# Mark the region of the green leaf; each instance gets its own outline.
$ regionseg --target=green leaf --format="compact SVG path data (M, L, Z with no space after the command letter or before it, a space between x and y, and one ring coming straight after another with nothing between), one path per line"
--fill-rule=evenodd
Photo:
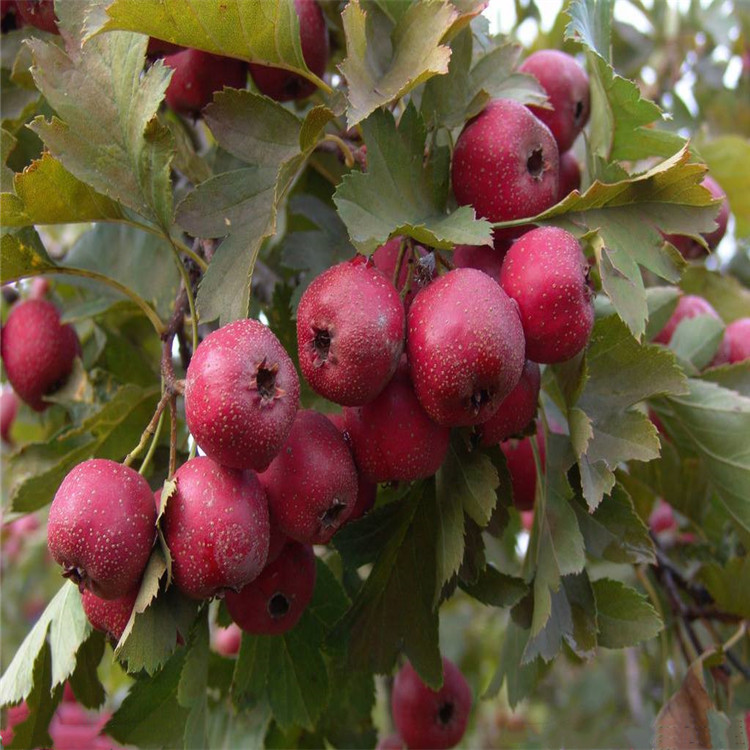
M636 512L629 494L620 484L616 484L610 494L604 498L592 514L582 498L576 497L573 507L576 513L580 530L583 535L586 552L593 557L616 563L647 564L655 564L655 554L653 544L648 529Z
M204 607L203 613L196 620L188 641L184 663L177 689L177 698L179 705L190 710L185 724L184 747L206 748L207 686L209 652L208 608Z
M411 104L402 116L398 128L390 112L377 110L362 124L368 157L368 172L352 172L343 179L334 196L334 201L356 247L363 252L370 253L394 234L405 234L426 245L450 249L455 244L489 244L491 236L490 224L484 220L477 220L471 207L465 206L448 215L441 199L442 191L435 189L436 184L448 183L447 164L444 172L438 173L424 164L425 128Z
M0 240L0 266L1 270L0 279L3 284L29 276L38 275L46 272L50 272L55 268L55 264L48 256L45 250L26 238L18 235L3 234Z
M750 399L711 382L689 379L688 384L688 393L682 396L674 395L651 402L676 446L681 446L700 457L706 466L711 481L727 511L746 531L750 531L750 442L746 439L750 431Z
M66 430L48 442L26 444L8 460L9 474L12 478L9 494L12 510L31 511L42 507L51 501L60 483L73 466L93 456L119 461L137 444L143 430L153 413L160 393L160 385L145 389L130 384L119 388L108 402L104 403L78 427Z
M34 666L49 634L49 643L51 663L50 676L52 688L62 684L75 671L77 651L90 635L91 628L82 607L80 594L75 586L65 583L60 589L34 625L15 654L0 681L0 705L4 706L17 703L27 698L34 687Z
M208 4L201 0L174 0L145 6L138 0L116 0L106 9L111 19L104 26L104 30L119 29L139 32L186 47L195 48L221 55L271 65L293 71L327 88L306 66L300 46L299 23L293 0L279 0L275 2L252 0L231 0L217 4Z
M186 721L190 712L179 704L177 697L178 688L186 656L185 649L177 651L161 670L151 676L138 680L132 684L127 696L102 731L122 744L153 748L182 746Z
M715 355L724 336L724 325L722 321L707 315L701 315L694 318L684 319L678 324L669 343L669 347L677 356L682 363L686 364L686 369L696 373L710 364Z
M82 644L77 653L75 669L69 680L77 701L86 708L95 709L101 707L106 698L106 693L99 679L97 671L105 650L105 634L99 631L93 631L87 640Z
M750 555L731 559L723 566L715 562L710 562L703 566L699 574L701 579L716 603L717 607L723 611L735 614L744 618L750 618L750 601L746 593L750 588Z
M525 664L522 660L529 636L529 631L523 629L510 619L506 628L500 653L500 658L497 669L487 692L487 696L493 696L497 694L504 683L506 684L508 699L510 705L513 709L524 699L532 694L544 671L544 664L541 657Z
M528 586L520 579L500 572L491 565L487 565L474 583L469 584L464 582L460 583L461 588L468 594L485 605L503 608L515 605L528 593Z
M119 221L124 219L124 214L118 203L100 194L68 172L62 164L47 152L40 159L33 162L21 173L14 176L15 195L8 193L0 194L0 209L3 226L18 227L39 224L54 224L99 221Z
M368 26L368 14L358 0L352 0L343 11L342 17L346 39L347 57L339 68L347 81L349 105L346 122L351 127L362 121L382 106L398 99L434 75L447 73L451 50L440 42L458 16L455 10L448 2L428 2L421 0L410 5L397 21L390 35L390 56L382 55L381 59L373 60L373 45L370 38L374 32ZM385 34L385 29L381 27L378 32Z
M172 194L170 178L170 164L173 154L172 134L157 120L156 113L169 81L169 70L160 61L143 72L147 39L141 34L114 32L94 37L81 47L80 42L87 7L85 3L63 3L56 13L71 31L67 52L35 38L29 41L34 61L33 73L35 83L57 114L51 121L38 116L30 126L67 170L96 191L128 207L167 232L172 225Z
M680 286L685 293L697 295L706 299L716 310L725 323L729 323L739 318L750 317L750 291L741 284L735 277L718 273L698 265L691 265L686 270L680 282Z
M592 0L574 0L568 10L571 20L565 32L566 39L579 39L587 49L591 98L591 121L589 145L592 152L607 162L614 160L637 160L652 156L671 156L684 145L684 139L676 134L652 127L653 123L664 120L662 112L654 102L642 98L637 84L616 74L610 63L612 17L614 4L611 0L599 3Z
M490 458L482 452L470 449L464 436L456 432L453 436L446 459L436 475L435 491L438 516L436 548L436 597L439 597L442 587L458 570L464 557L464 513L482 529L487 526L496 503L496 490L499 484L498 474Z
M551 222L581 237L587 236L597 257L604 290L609 295L616 310L637 338L643 336L646 320L646 300L641 267L671 282L677 281L685 264L678 252L663 240L663 233L699 234L712 231L719 205L700 183L705 173L703 165L688 162L690 153L684 149L678 153L638 176L611 184L596 181L581 195L573 193L554 207L534 218L535 223Z
M608 648L625 648L655 637L663 628L663 623L654 609L644 596L619 581L604 578L594 582L593 586L596 603L597 620L599 629L598 640L599 645Z
M563 576L580 573L583 569L585 561L583 540L571 502L572 492L566 477L566 472L574 460L566 437L549 434L546 445L546 469L542 494L535 509L535 521L525 564L529 574L534 574L534 607L530 638L530 642L543 630L552 613L552 594L559 591Z
M367 517L341 531L349 531L347 542L353 546L361 533L363 545L371 545L374 535L383 542L369 577L362 585L350 609L330 634L329 641L334 643L348 638L349 656L354 666L384 674L390 672L402 648L421 678L435 690L442 682L442 668L438 644L438 617L433 608L436 523L437 509L433 488L419 483L409 495L386 506L388 526L383 525L377 534L373 534L372 523L364 524ZM382 512L375 520L384 520Z
M592 511L614 487L614 470L620 462L633 460L648 461L659 456L659 442L656 429L645 414L633 408L638 403L657 394L686 392L685 376L677 365L673 355L661 347L639 344L630 334L619 318L612 316L595 323L586 356L586 381L572 409L570 423L571 439L577 455L584 496ZM612 382L618 383L613 391Z

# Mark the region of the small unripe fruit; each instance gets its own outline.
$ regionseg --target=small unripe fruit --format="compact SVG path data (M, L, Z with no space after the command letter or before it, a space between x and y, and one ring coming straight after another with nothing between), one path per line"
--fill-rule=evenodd
M316 0L294 0L294 6L299 19L300 41L303 58L309 70L317 76L322 77L326 69L329 56L329 45L328 34L323 13ZM251 63L249 69L256 86L261 93L280 102L306 98L316 90L315 84L303 77L280 68Z
M59 34L54 7L54 0L15 0L16 10L25 23L47 32L54 34Z
M242 631L236 624L232 623L227 627L218 627L212 635L212 644L215 651L221 655L230 657L238 654L241 645Z
M81 354L80 342L72 325L61 325L59 312L53 304L45 300L26 300L13 308L2 330L0 345L3 361L8 379L19 397L37 411L44 411L50 404L44 401L45 396L53 393L61 387L71 372L75 358Z
M451 271L435 281L417 296L408 315L407 354L416 395L428 415L439 424L451 426L468 426L487 421L497 410L500 403L518 383L524 363L524 337L516 306L495 281L481 271L464 268Z
M269 328L255 320L246 319L233 322L208 335L196 349L187 371L185 391L185 407L188 428L202 450L217 462L232 468L262 470L266 468L282 446L291 428L299 403L299 380L292 361L279 341Z
M82 603L84 611L91 625L96 629L102 631L115 642L119 641L130 618L140 588L136 586L132 591L119 598L112 600L102 599L86 589L82 594Z
M165 95L166 102L173 111L187 115L196 115L208 104L212 102L214 93L226 87L245 89L247 77L247 67L244 61L216 55L196 49L186 49L164 57L164 64L174 70Z
M531 440L536 438L542 471L544 471L546 451L543 433L539 432L536 437L525 437L521 439L509 439L500 444L501 449L506 459L507 467L511 477L513 500L515 507L521 511L530 511L535 505L537 476Z
M52 502L48 522L48 546L53 557L64 569L63 575L103 599L116 599L125 595L138 585L149 558L156 534L156 515L153 494L145 479L132 469L107 459L91 459L76 466L63 480Z
M564 198L574 190L580 189L581 183L581 174L579 162L573 151L566 151L560 155L560 174L559 183L558 202Z
M224 594L228 590L237 591L258 576L267 561L269 541L269 516L265 493L254 472L237 470L222 466L208 458L199 456L182 465L175 474L176 490L168 499L161 521L164 538L171 553L173 582L187 595L198 600Z
M663 499L659 498L649 517L648 521L649 527L653 533L658 534L668 531L673 531L677 529L677 522L672 507L667 503Z
M710 251L716 248L726 232L730 211L726 194L719 184L708 174L702 181L702 186L708 189L714 199L723 201L715 221L717 225L716 229L711 232L702 235ZM665 239L675 246L685 259L690 260L701 258L706 255L706 249L698 242L690 236L677 234L665 235Z
M361 474L372 482L410 481L433 476L447 455L451 430L432 421L422 407L414 391L406 366L402 366L381 394L372 403L356 408L345 408L344 415L346 430L349 435L357 466Z
M726 327L724 337L724 343L728 353L728 362L735 363L750 359L750 317L745 317L734 321Z
M452 748L461 740L465 732L472 703L471 689L457 666L443 657L443 686L436 692L424 684L409 662L396 675L391 696L391 709L394 723L406 746L411 749L426 748L435 749Z
M538 363L555 363L569 360L585 347L589 339L594 321L593 295L588 283L588 265L576 238L566 231L555 227L541 227L525 234L514 243L506 256L501 274L501 286L518 305L526 343L526 357Z
M531 111L548 126L554 137L561 153L569 150L589 119L590 111L590 95L588 75L571 56L561 51L548 49L535 52L526 59L518 70L530 74L536 78L547 93L552 109L530 106Z
M352 260L338 264L318 276L302 295L297 312L298 348L300 367L305 378L314 390L333 402L345 405L359 405L369 402L383 389L394 373L403 350L405 319L403 305L391 281L361 255Z
M502 401L498 410L488 421L475 427L475 433L480 437L480 445L485 446L495 445L522 432L531 422L536 414L541 382L541 373L538 365L528 359L524 365L521 377L517 385L506 398Z
M304 544L326 544L334 534L351 516L357 496L357 473L350 451L341 434L325 416L311 410L303 410L298 413L288 439L280 452L260 479L267 492L272 521L288 537Z
M535 216L556 203L559 186L559 157L557 145L549 129L523 105L511 100L493 100L479 115L468 123L458 138L452 159L452 182L454 194L459 205L473 205L478 215L492 222L499 222ZM525 231L523 227L495 230L495 238L513 238Z
M266 567L257 579L237 593L227 593L226 605L232 619L244 630L251 633L273 635L283 633L294 627L311 600L314 591L316 576L315 556L312 547L289 541L275 561Z

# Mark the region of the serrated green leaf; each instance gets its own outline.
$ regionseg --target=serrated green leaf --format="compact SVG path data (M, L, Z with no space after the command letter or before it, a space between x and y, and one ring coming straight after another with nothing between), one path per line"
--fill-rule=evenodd
M178 687L185 659L185 650L178 650L162 669L151 676L134 682L122 703L102 731L120 743L142 747L182 747L185 724L190 712L181 706L177 699Z
M528 586L519 578L502 573L491 565L487 565L479 574L478 580L470 584L464 582L460 583L461 588L468 594L485 605L503 608L512 606L519 602L528 592Z
M449 248L456 244L489 244L491 236L490 223L476 219L473 208L464 205L451 214L446 213L445 206L436 200L435 182L447 182L449 173L437 174L424 167L425 128L411 104L402 116L398 128L390 112L377 110L362 125L368 156L368 172L352 172L345 177L335 193L334 201L356 247L363 252L370 253L394 234L405 234L429 246Z
M599 645L608 648L625 648L655 637L663 628L663 623L654 609L644 596L619 581L604 578L594 582L593 586L596 603L597 620L599 629L598 638Z
M522 663L522 659L529 636L529 631L521 628L514 621L510 620L507 625L500 653L500 658L497 669L487 692L486 696L495 696L505 682L510 708L515 708L520 701L531 695L544 671L543 659L539 658L527 663Z
M352 0L341 14L346 37L347 57L339 67L348 84L349 108L347 114L347 124L351 127L361 122L380 107L398 99L434 75L447 73L451 50L440 42L458 16L455 10L448 2L428 2L421 0L410 5L398 19L390 35L392 45L390 59L379 60L377 66L373 61L367 26L368 12L360 4L359 0Z
M206 729L207 707L207 685L209 654L208 608L204 608L203 613L197 618L189 637L183 666L177 690L177 703L190 711L185 724L184 747L206 748L207 733Z
M26 277L52 271L55 267L54 262L49 258L44 249L37 246L23 237L18 235L3 234L0 240L0 266L1 270L0 279L3 284Z
M436 505L433 488L419 484L411 494L391 504L396 506L389 515L390 526L382 531L383 544L369 576L360 589L350 609L328 637L332 644L348 638L349 656L352 664L381 673L390 673L401 647L426 684L437 690L442 680L442 668L438 646L438 616L433 609ZM360 528L367 537L372 530L361 519ZM354 541L357 524L352 524L349 542Z
M75 586L65 583L48 605L20 646L0 680L0 706L15 704L28 697L34 685L33 676L34 666L49 633L49 642L51 662L49 674L52 688L63 683L74 672L77 651L91 633L91 628L82 607L80 594Z
M10 154L17 144L17 140L15 136L3 127L0 131L0 189L3 193L12 191L13 185L14 171L7 166L7 161ZM3 211L2 217L3 225L5 222L5 212Z
M750 442L746 439L750 431L750 399L711 382L689 379L687 383L689 390L686 395L674 395L651 402L676 445L698 455L704 463L712 483L726 509L745 530L750 531Z
M61 163L48 153L44 153L40 159L33 162L21 173L14 176L15 195L4 193L0 196L0 209L3 226L18 227L34 224L54 224L99 221L119 221L124 219L123 211L119 204L94 190L88 185L74 177Z
M740 362L715 368L712 368L702 374L701 379L713 382L728 390L733 390L743 396L750 398L750 360L745 360Z
M69 680L77 701L86 708L94 709L98 708L104 703L106 696L105 690L99 679L97 671L105 650L105 634L99 631L93 631L87 640L81 645L76 655L76 664L75 669Z
M746 594L750 589L750 556L732 558L723 566L715 562L710 562L702 567L699 575L701 579L716 603L717 607L723 611L735 614L744 618L750 618L750 600Z
M618 317L612 316L595 322L586 357L586 382L575 405L578 417L570 422L571 440L577 452L584 497L592 510L614 486L614 470L619 462L632 460L647 461L659 456L659 442L656 429L645 414L632 408L638 403L657 394L685 392L685 378L671 353L660 347L638 344ZM613 381L617 383L616 389L611 388Z
M230 0L212 5L201 0L170 0L145 6L138 0L116 0L106 9L110 19L104 26L104 30L117 29L135 31L186 47L201 49L215 54L284 68L297 73L327 88L306 66L300 46L299 23L293 0Z
M676 328L669 343L669 347L693 374L708 366L714 357L724 336L725 327L722 321L708 315L702 315L687 319L683 319Z
M616 563L651 564L655 562L655 554L653 544L648 529L636 512L631 499L627 492L620 484L616 484L610 495L606 496L592 514L583 499L577 497L573 505L584 540L586 551L590 556Z
M41 137L47 147L69 172L98 192L126 206L167 232L172 224L172 192L170 178L170 164L173 154L172 139L168 129L159 123L156 113L169 81L169 70L160 61L143 72L147 39L141 34L114 32L94 37L81 47L80 41L87 8L84 3L63 3L56 12L71 31L67 51L36 39L29 41L34 61L34 82L58 115L51 120L37 117L30 127Z
M735 277L711 271L703 266L691 265L684 273L680 282L680 286L685 293L701 296L709 302L716 310L725 323L729 323L739 318L750 317L750 291L739 282Z

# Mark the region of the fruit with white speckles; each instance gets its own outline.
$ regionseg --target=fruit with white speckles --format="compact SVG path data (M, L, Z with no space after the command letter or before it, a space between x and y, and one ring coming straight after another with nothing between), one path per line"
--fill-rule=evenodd
M450 437L450 428L436 424L425 412L416 396L408 372L408 366L404 362L383 392L371 403L361 407L344 409L345 427L350 437L356 464L361 474L372 482L411 481L432 476L439 468L446 456Z
M136 585L134 589L123 596L112 600L101 599L90 591L84 590L82 596L82 603L84 611L91 625L96 629L102 631L115 642L119 640L130 618L140 587Z
M409 288L403 297L404 310L407 313L417 293L423 288L428 285L435 275L434 258L423 247L416 245L411 252L405 251L405 255L395 284L397 291L401 294L409 281ZM388 279L393 281L403 240L402 236L396 236L377 248L372 255L372 260L376 268L383 272Z
M31 299L20 303L12 309L2 330L0 345L3 361L8 379L19 397L36 411L43 411L51 405L43 399L61 387L72 371L74 360L82 352L75 329L69 324L61 325L59 311L50 301Z
M514 243L506 256L501 273L501 286L518 304L526 342L526 357L538 363L556 363L568 360L584 349L589 339L594 321L593 294L588 282L588 265L576 238L568 232L556 227L541 227L525 234Z
M350 517L356 501L358 488L357 472L349 449L342 435L324 415L311 410L302 410L297 413L290 435L279 454L260 478L267 493L272 520L282 532L292 539L305 544L326 544L334 534Z
M472 693L467 681L456 665L447 658L443 658L443 686L438 690L433 690L424 683L409 662L396 674L391 695L391 711L396 728L408 748L451 748L458 744L465 733L472 704Z
M152 492L144 478L131 468L106 459L92 459L75 466L61 483L51 505L48 521L48 546L53 557L63 568L63 576L104 599L116 599L135 589L143 574L156 536L156 511Z
M724 340L727 351L729 363L736 363L750 359L750 317L745 317L734 321L728 325L725 330Z
M590 113L590 93L588 75L573 57L561 51L548 49L535 52L528 57L519 68L520 72L530 74L537 79L548 95L551 109L533 106L528 107L538 118L548 126L554 137L561 153L569 149L588 121Z
M719 184L708 174L702 181L702 186L711 193L713 199L722 201L716 220L717 227L712 232L703 234L703 238L711 251L716 248L726 232L730 213L729 203L726 194ZM690 260L701 258L706 255L706 248L690 236L677 234L665 235L665 239L675 246L684 258Z
M487 421L497 410L501 402L519 382L524 362L524 338L517 307L496 282L484 273L475 269L462 268L451 271L435 281L417 296L408 315L407 352L415 392L426 413L438 424L452 426L470 426Z
M573 151L566 151L560 155L560 171L558 197L558 202L574 190L580 189L581 183L581 175L580 166L577 158Z
M559 157L557 145L549 129L523 105L511 100L492 100L479 115L468 123L458 138L452 160L452 182L454 194L459 205L472 205L479 216L494 222L506 221L535 216L556 203L559 185ZM524 227L495 230L495 239L516 237L524 231Z
M279 341L269 328L255 320L245 319L233 322L208 335L196 349L187 371L185 393L185 406L188 428L204 453L218 462L231 468L262 470L268 466L287 438L299 405L299 380L293 363Z
M270 532L268 506L266 495L255 473L222 466L209 458L198 456L183 464L174 475L176 490L169 498L161 521L164 538L171 553L173 582L187 595L195 599L205 599L240 589L259 575L267 560Z
M329 46L328 33L322 9L315 0L294 0L294 7L299 19L300 43L303 58L309 70L321 78L325 72L329 56ZM301 76L277 67L251 63L248 68L260 93L280 102L306 98L316 90L316 84Z
M213 100L214 92L221 91L225 86L244 90L247 82L247 64L242 60L216 55L197 49L186 49L164 57L164 64L174 70L165 95L166 104L174 111L186 115L196 115Z
M531 440L536 438L542 470L544 470L546 454L543 432L539 431L536 436L528 436L521 439L510 439L499 444L506 459L507 467L511 477L514 506L520 511L529 511L534 507L536 495L537 476Z
M536 415L541 382L541 375L539 365L527 359L524 365L522 375L517 385L506 398L502 401L498 410L488 421L474 428L482 446L491 446L499 443L522 432L531 422Z
M289 541L275 561L267 566L257 579L237 593L227 593L226 604L229 613L236 624L249 633L274 635L286 632L296 624L311 600L315 588L316 574L315 556L311 546Z
M472 268L482 271L499 283L500 274L503 261L510 244L501 240L492 245L475 246L467 245L459 245L454 248L452 261L457 268Z
M326 270L316 278L302 295L297 312L298 349L300 366L305 378L315 391L331 401L344 405L360 405L371 401L386 385L394 373L403 350L405 318L403 305L391 281L362 255Z

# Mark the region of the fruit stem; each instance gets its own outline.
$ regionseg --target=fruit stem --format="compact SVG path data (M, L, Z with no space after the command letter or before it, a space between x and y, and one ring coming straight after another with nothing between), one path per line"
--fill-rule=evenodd
M397 259L394 268L392 282L395 288L398 289L398 282L408 246L408 242L409 238L403 237L400 243Z
M437 260L439 265L443 266L447 271L455 270L455 265L451 262L444 258L442 254L440 254L437 250L433 250L434 254Z
M174 239L170 237L170 241L178 271L182 279L184 289L187 296L188 307L190 312L192 335L192 346L193 352L198 347L198 320L195 305L195 301L190 276L185 266L180 257L180 251Z
M168 388L162 394L152 418L142 434L138 445L127 455L123 461L124 466L130 466L133 462L143 450L151 437L157 435L158 428L161 423L161 418L170 395ZM144 465L149 457L147 453L139 473L143 473ZM148 452L152 454L152 449Z
M335 144L341 152L344 158L344 163L348 168L352 168L355 164L355 160L352 151L347 143L340 137L334 134L326 133L323 139L325 141Z
M164 411L163 409L159 416L155 431L147 452L139 468L139 474L144 475L148 468L155 452L159 439L164 418Z

